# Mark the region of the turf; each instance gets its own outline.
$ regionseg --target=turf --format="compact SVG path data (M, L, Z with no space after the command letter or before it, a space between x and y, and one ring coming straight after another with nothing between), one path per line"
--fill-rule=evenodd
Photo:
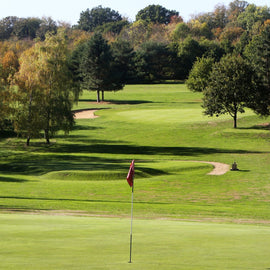
M268 123L270 119L262 119L248 111L239 117L239 130L232 129L232 120L228 115L221 118L210 118L203 115L201 105L201 94L189 92L184 84L166 84L162 85L129 85L123 91L105 94L106 103L95 104L95 93L84 92L78 104L74 109L99 109L96 113L100 118L77 120L75 129L68 135L60 133L53 139L50 146L45 145L42 139L31 140L31 147L25 147L25 141L19 138L0 138L0 209L13 209L22 211L43 210L62 210L83 211L90 214L112 215L125 217L129 215L130 189L125 180L130 161L135 158L135 205L137 216L143 218L171 218L224 220L225 222L246 221L257 223L267 223L270 219L269 203L270 197L270 187L268 181L270 177L269 166L270 136ZM236 161L240 170L236 172L229 172L221 176L206 175L213 169L211 165L203 163L192 163L193 160L224 162L230 164Z
M270 265L269 255L270 187L269 182L270 146L269 119L260 118L249 111L239 117L239 129L232 129L232 120L228 115L221 118L208 118L202 114L200 93L190 93L184 84L162 85L136 85L126 86L124 91L106 94L107 103L95 104L95 93L85 92L74 109L99 109L96 113L100 118L77 120L75 129L68 135L60 133L53 139L50 146L45 145L43 138L32 140L30 148L25 146L25 140L13 137L0 137L0 207L1 269L158 269L268 269ZM131 159L135 159L134 220L133 229L133 263L129 264L129 243L131 190L125 179ZM194 160L223 162L229 164L236 161L240 170L219 176L207 175L214 168L209 164L193 162Z
M265 226L224 224L189 222L162 220L134 220L132 263L129 265L129 234L130 224L128 219L110 218L71 217L67 216L19 215L9 215L1 214L0 234L2 250L0 254L1 268L6 270L13 269L53 269L142 269L255 269L268 269L270 265L269 251L270 239L270 228Z

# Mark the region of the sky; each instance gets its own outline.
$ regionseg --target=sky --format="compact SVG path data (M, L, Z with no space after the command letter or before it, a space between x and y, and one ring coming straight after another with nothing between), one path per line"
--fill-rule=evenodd
M151 4L160 5L170 10L174 10L178 11L180 16L187 22L193 15L206 12L211 12L217 4L223 4L227 7L232 0L157 0L159 1L151 0L72 0L44 0L40 1L36 0L1 0L0 7L0 20L8 16L16 16L21 18L32 17L36 17L40 18L45 17L51 17L53 20L63 22L69 23L72 25L77 24L81 12L86 10L87 8L91 9L100 5L103 7L108 7L118 12L123 17L125 17L134 22L137 12ZM249 4L254 4L258 6L266 6L270 7L269 0L246 0Z

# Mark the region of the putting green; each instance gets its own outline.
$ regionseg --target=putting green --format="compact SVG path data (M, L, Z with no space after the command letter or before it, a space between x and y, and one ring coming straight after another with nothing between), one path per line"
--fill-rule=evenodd
M187 222L164 220L139 220L135 218L133 224L133 243L132 264L129 264L129 242L130 220L117 218L98 218L62 216L1 214L0 235L2 249L0 255L2 269L28 269L50 270L73 269L167 269L254 269L269 269L270 265L269 249L270 241L270 227L265 226L205 223L195 222Z
M201 108L195 108L187 109L189 108L181 109L173 108L171 109L148 109L132 110L116 112L115 115L122 121L133 121L145 123L155 123L159 124L166 123L176 123L180 124L200 122L208 122L224 120L233 119L228 115L222 115L218 117L211 117L203 115ZM245 116L254 114L250 111L248 111L244 114ZM238 116L241 117L241 115Z

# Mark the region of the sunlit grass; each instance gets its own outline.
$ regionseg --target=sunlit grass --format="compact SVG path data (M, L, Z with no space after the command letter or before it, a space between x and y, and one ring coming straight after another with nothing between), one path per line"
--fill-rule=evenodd
M249 111L239 117L239 129L232 129L232 119L228 116L221 118L210 118L203 115L201 105L201 94L189 92L183 84L175 85L137 85L127 86L124 91L104 94L107 102L99 104L95 103L95 93L84 92L77 108L99 108L99 118L76 120L76 128L68 135L60 133L53 139L50 146L45 145L43 138L32 140L30 147L26 147L24 141L19 138L2 138L0 142L0 208L7 208L33 210L43 209L58 209L83 211L88 213L127 216L129 211L130 189L125 179L131 160L135 158L136 204L137 215L141 217L199 218L223 218L229 221L246 218L258 222L270 220L268 204L270 197L269 178L270 150L268 125L269 119L261 119ZM230 172L220 176L207 175L214 168L210 165L203 163L192 163L193 160L224 162L231 165L236 160L240 170L236 172Z
M128 219L110 218L97 218L60 216L58 211L58 216L26 215L1 215L0 233L2 250L0 256L2 269L23 269L32 270L41 269L63 270L70 269L149 269L218 269L268 269L270 264L269 252L270 238L270 228L266 226L244 225L214 224L194 222L187 222L163 220L134 220L133 241L132 264L129 263L129 237L130 223Z

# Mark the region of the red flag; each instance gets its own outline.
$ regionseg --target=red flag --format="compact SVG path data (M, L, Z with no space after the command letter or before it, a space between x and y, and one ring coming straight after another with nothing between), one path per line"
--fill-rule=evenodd
M130 165L129 171L127 177L127 181L131 188L133 186L134 172L135 174L134 165L134 161L133 159Z

